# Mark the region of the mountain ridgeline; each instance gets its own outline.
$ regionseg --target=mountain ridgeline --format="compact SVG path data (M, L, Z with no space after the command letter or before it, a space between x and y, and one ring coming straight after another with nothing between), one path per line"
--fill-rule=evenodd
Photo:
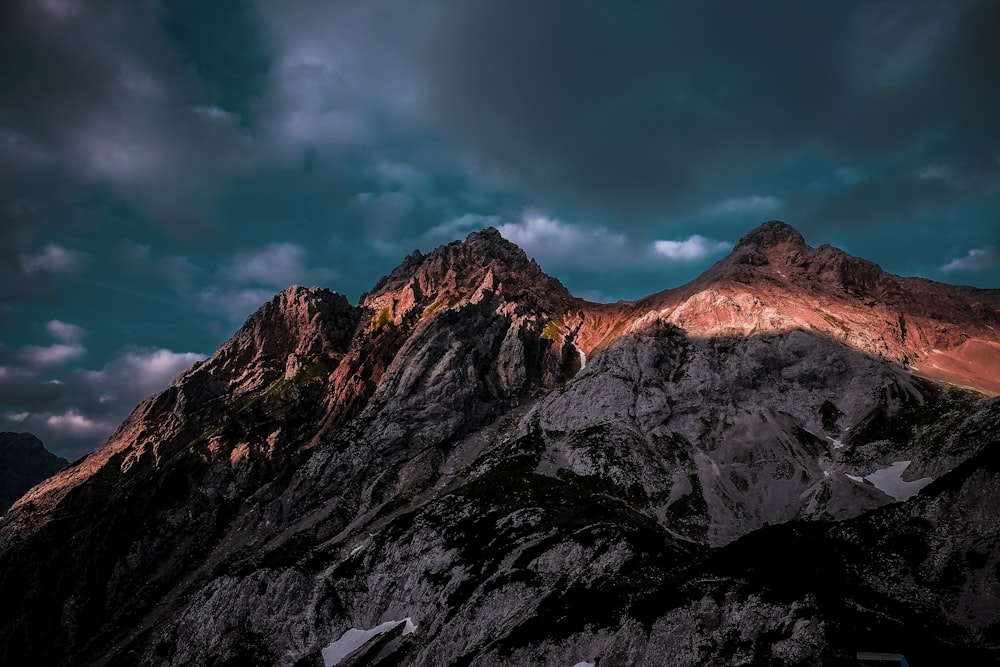
M813 248L790 226L772 220L750 233L722 260L690 284L633 302L600 305L576 298L492 228L424 254L415 252L354 305L328 289L291 287L261 307L228 342L137 408L102 448L27 492L0 521L0 663L12 665L422 665L851 665L858 650L903 653L911 665L998 664L1000 655L1000 415L1000 292L898 277L830 246Z

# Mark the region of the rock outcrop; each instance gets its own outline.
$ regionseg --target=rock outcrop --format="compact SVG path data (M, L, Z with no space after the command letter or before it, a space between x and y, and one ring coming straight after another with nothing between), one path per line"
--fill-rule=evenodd
M67 461L49 452L35 436L29 433L2 432L0 436L0 513L4 512L19 498L34 485L58 472L67 465Z
M64 665L320 665L343 657L343 665L836 664L859 650L915 651L910 664L951 652L967 661L995 660L1000 649L996 465L1000 370L995 368L1000 294L893 276L831 247L810 248L790 226L771 221L742 239L731 254L689 285L630 303L594 304L576 298L493 229L406 260L354 306L328 289L290 287L256 312L229 342L138 407L103 448L31 490L0 520L0 596L0 663ZM351 629L368 640L340 656L337 641Z

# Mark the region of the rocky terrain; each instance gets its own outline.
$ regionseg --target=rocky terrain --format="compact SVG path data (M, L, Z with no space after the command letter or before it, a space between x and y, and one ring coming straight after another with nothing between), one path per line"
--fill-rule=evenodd
M899 651L914 665L1000 662L1000 465L1000 448L1000 293L897 277L832 247L810 248L793 228L771 221L747 235L729 256L688 285L629 303L593 304L576 298L492 228L426 254L414 253L355 305L322 288L291 287L260 308L227 344L139 406L102 448L31 490L0 520L0 596L0 663L64 665L648 665L853 664L856 650Z
M49 452L35 436L29 433L0 432L0 513L5 511L28 490L39 482L55 474L67 465L67 461Z

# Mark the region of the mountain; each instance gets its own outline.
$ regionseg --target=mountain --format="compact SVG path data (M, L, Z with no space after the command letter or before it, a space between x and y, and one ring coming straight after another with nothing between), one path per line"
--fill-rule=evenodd
M855 664L856 650L904 652L911 665L1000 662L1000 484L998 480L1000 290L979 290L887 275L875 265L828 246L810 248L793 228L774 220L751 232L722 260L690 284L636 301L599 305L576 298L492 228L405 261L354 305L328 289L291 287L261 307L229 341L136 409L102 448L31 490L0 520L0 596L0 663L64 665L294 665Z
M67 465L67 461L49 452L35 436L29 433L0 432L0 513L5 511L30 488L39 482L55 474Z

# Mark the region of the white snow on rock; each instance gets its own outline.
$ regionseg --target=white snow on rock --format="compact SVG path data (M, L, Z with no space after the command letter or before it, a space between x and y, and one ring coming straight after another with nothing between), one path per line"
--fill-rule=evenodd
M412 634L416 629L410 616L398 621L388 621L368 630L352 628L344 632L341 637L322 649L322 655L325 667L333 667L339 664L343 659L373 638L392 630L401 624L405 624L402 635Z
M595 667L595 663L591 662L578 662L572 667Z
M877 489L899 501L906 500L914 495L934 479L929 477L922 478L912 481L906 481L902 480L902 474L911 463L911 461L899 461L893 463L890 467L878 470L863 477ZM860 476L846 475L851 479L860 483L864 482Z

